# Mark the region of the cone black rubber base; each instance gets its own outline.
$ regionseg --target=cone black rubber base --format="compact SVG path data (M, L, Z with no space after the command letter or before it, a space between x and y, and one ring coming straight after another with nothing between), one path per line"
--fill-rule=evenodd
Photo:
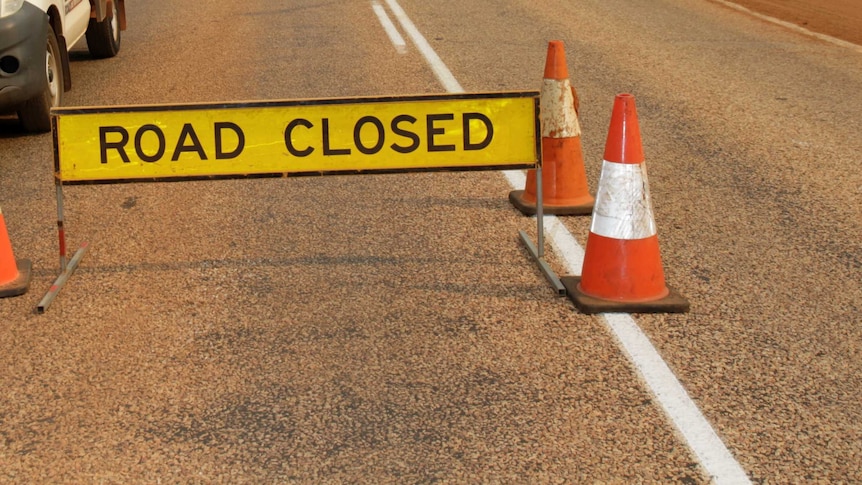
M32 263L28 260L17 260L16 263L19 273L18 278L4 285L0 285L0 298L16 296L22 295L28 291L31 278Z
M591 215L593 210L594 202L592 199L589 203L573 206L555 206L543 205L543 213L547 215ZM532 216L537 214L536 203L525 202L523 197L525 190L517 190L509 193L509 202L525 215Z
M563 276L561 281L567 291L567 295L581 312L586 314L607 313L684 313L689 311L690 306L688 300L682 296L672 288L668 287L670 294L661 299L643 302L623 302L596 298L585 294L578 289L578 285L581 279L579 276Z

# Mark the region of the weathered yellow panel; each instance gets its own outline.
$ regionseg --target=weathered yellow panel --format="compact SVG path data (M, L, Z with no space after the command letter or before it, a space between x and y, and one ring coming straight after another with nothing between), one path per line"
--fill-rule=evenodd
M225 104L137 106L102 108L62 108L54 110L57 177L65 183L90 183L169 179L187 179L344 173L523 168L535 167L540 157L538 92L314 100Z

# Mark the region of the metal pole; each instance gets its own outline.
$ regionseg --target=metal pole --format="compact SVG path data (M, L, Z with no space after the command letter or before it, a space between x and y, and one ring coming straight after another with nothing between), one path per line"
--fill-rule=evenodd
M37 310L38 314L43 314L51 304L77 268L81 260L89 248L88 243L84 243L75 254L72 258L67 269L60 274L38 305Z
M519 234L528 251L535 260L557 294L563 296L566 294L566 290L559 278L544 259L544 235L543 212L543 196L541 163L536 168L536 177L537 209L536 213L537 217L538 247L534 246L527 233L519 230Z
M543 258L538 257L538 251L529 236L525 231L521 230L519 234L522 241L525 245L532 258L536 261L540 269L543 273L558 295L564 296L567 293L565 287L552 269Z
M58 229L60 264L60 273L62 274L66 269L66 246L64 226L64 214L63 201L62 182L58 180L56 183L57 211L58 215L57 223Z
M536 169L537 209L537 232L538 258L543 260L544 254L543 206L543 195L542 172L542 167L540 163Z

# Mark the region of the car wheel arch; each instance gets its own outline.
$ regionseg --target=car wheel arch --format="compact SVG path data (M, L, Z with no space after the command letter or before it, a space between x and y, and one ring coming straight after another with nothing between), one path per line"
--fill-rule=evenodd
M64 91L69 91L71 88L70 57L68 51L68 47L63 28L61 15L55 6L51 6L47 13L48 17L48 21L55 33L60 49L60 63L62 67L63 73L64 86L63 87Z

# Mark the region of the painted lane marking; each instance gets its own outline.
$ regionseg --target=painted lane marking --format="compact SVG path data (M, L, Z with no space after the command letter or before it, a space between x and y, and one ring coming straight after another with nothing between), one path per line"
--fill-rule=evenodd
M372 7L380 23L396 50L400 54L405 54L407 50L406 42L400 34L383 7L378 1L374 0L372 3Z
M673 373L658 353L647 337L629 314L609 313L602 316L642 378L672 421L715 484L740 484L751 483L745 472L726 447Z
M637 372L707 473L716 484L742 484L751 483L744 470L729 451L678 380L630 314L601 314L607 326L618 341ZM404 29L426 60L445 89L451 93L464 93L463 89L427 41L410 20L395 0L385 0ZM566 271L575 275L581 274L584 251L570 231L554 216L545 216L545 223L554 251L563 261ZM524 186L526 176L520 171L503 172L512 187L517 189Z
M396 0L386 0L386 2L401 25L403 29L411 39L426 61L432 69L435 75L446 91L450 93L464 93L464 90L424 37L418 30L401 7Z
M815 38L832 44L838 46L850 49L862 54L862 46L840 39L834 37L809 30L793 23L759 13L737 4L726 0L712 0L715 2L730 8L760 19L783 27L795 32Z

